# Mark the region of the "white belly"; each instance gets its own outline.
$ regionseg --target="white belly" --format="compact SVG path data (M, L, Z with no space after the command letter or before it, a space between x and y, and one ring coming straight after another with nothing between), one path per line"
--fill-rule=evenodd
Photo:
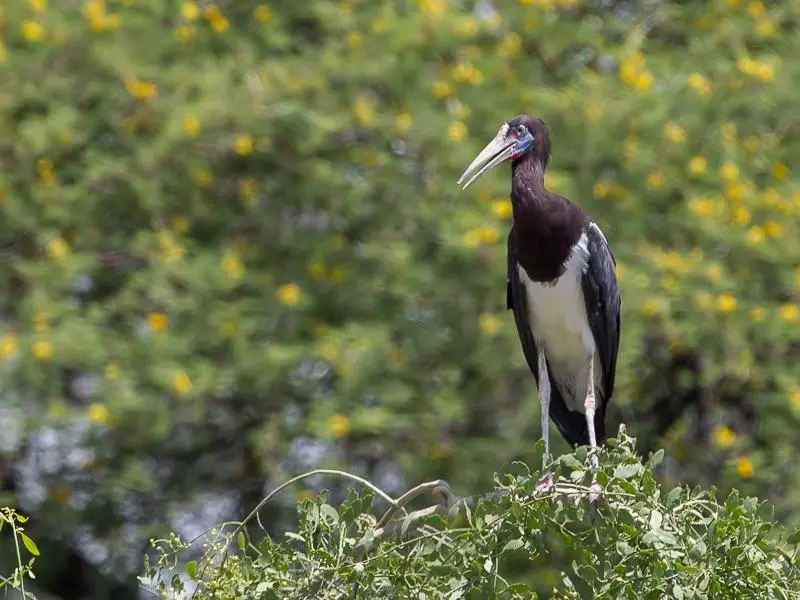
M581 282L588 255L586 239L584 235L570 258L565 271L553 286L532 281L522 267L518 267L521 281L526 291L529 323L538 349L544 352L559 391L570 410L584 412L583 402L585 398L588 381L588 358L594 355L595 387L599 386L602 374L598 356L595 350L595 341L587 320Z

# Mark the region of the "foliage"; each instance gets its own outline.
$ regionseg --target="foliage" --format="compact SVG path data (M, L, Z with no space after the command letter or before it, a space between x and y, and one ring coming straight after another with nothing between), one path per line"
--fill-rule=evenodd
M0 481L16 483L2 501L35 516L29 526L46 555L43 538L102 557L101 573L136 574L142 544L182 519L194 528L226 518L205 510L239 514L277 482L318 466L354 471L396 493L407 481L443 477L459 489L484 489L497 465L531 457L539 429L535 391L505 306L504 236L509 224L508 179L500 170L463 194L454 182L504 119L526 110L549 122L554 148L547 185L582 205L601 225L617 257L622 290L623 332L611 424L622 419L650 448L663 443L670 452L663 477L764 492L790 524L798 519L800 472L794 468L800 389L796 365L800 294L800 185L792 163L798 154L799 4L791 1L711 0L707 2L544 0L494 3L446 0L272 0L267 3L140 0L88 0L78 5L32 0L6 0L0 10L0 213L0 359L3 432L0 442ZM294 502L268 505L271 526L282 528ZM36 575L44 585L55 562L40 560ZM535 575L545 589L558 560ZM311 478L303 496L321 485ZM696 413L673 408L695 403Z
M0 591L19 590L22 594L23 599L28 597L25 587L25 578L34 579L33 565L40 553L36 544L25 532L24 525L29 519L8 507L0 507L0 534L5 530L10 531L16 565L11 574L7 576L0 572ZM27 555L31 557L25 561L22 559ZM8 540L0 538L0 542L4 543ZM1 562L0 566L4 566Z
M652 469L663 459L661 450L644 462L634 453L634 440L623 434L602 457L597 479L604 492L596 508L587 502L591 468L585 450L561 456L555 463L555 488L551 491L536 490L539 473L531 473L525 463L515 462L495 478L495 495L459 510L458 502L443 516L417 511L397 520L395 528L383 527L371 510L373 492L352 495L337 508L328 503L327 492L298 505L299 527L275 540L268 536L249 542L238 528L216 529L205 543L201 563L180 561L178 554L192 546L174 537L155 543L160 553L159 567L185 569L198 585L193 597L230 599L423 597L429 599L490 598L535 598L528 584L508 578L508 565L515 562L530 570L554 547L564 546L571 559L552 591L554 598L691 599L797 598L800 593L800 532L787 536L777 527L758 516L760 502L734 491L720 501L716 491L678 486L669 491L657 483ZM190 595L178 577L171 584L161 583L162 591L170 590L178 599ZM152 583L161 571L153 565L141 580Z

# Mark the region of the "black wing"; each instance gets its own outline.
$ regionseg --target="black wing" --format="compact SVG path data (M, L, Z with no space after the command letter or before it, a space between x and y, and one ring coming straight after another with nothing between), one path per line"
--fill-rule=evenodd
M537 390L539 385L538 364L538 351L528 321L527 299L523 285L519 277L516 247L516 236L513 226L507 241L508 254L507 275L507 309L512 310L525 358L537 384ZM585 416L581 413L570 411L567 407L553 379L549 363L547 361L547 368L551 391L550 398L550 417L569 444L574 445L588 445L590 441ZM596 416L603 412L602 408L596 412ZM596 425L596 431L604 433L604 429L598 430Z
M587 267L582 279L582 285L587 315L599 355L603 373L603 387L595 392L599 396L597 415L603 423L606 408L611 398L614 388L616 364L620 338L620 296L616 278L615 259L602 232L596 224L591 223L587 232L589 256ZM598 430L598 440L604 438Z

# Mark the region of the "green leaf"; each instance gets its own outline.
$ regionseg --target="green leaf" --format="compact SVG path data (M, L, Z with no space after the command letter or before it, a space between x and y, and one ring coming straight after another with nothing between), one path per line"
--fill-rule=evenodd
M790 544L795 545L800 543L800 528L798 528L793 531L787 538L787 542Z
M39 550L37 546L32 539L23 532L19 532L20 537L22 540L23 544L30 554L34 556L39 556L40 554Z
M681 495L682 491L682 486L677 486L670 491L667 495L665 499L665 506L670 507L677 502Z
M520 538L510 540L506 543L501 551L501 555L502 554L508 551L514 551L524 546L524 541Z
M636 463L621 464L616 467L614 471L614 477L620 479L626 480L635 476L641 472L643 468L641 463L635 462Z
M320 513L321 517L325 518L333 524L338 523L339 517L337 510L332 506L328 504L322 504L320 507Z
M191 560L185 564L185 568L188 575L194 580L196 575L197 564L195 560Z
M648 468L653 469L659 465L663 460L665 454L663 449L659 449L651 456L647 463Z

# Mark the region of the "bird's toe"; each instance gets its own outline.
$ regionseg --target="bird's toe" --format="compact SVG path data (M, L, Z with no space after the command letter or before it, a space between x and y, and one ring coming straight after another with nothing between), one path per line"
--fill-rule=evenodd
M535 488L536 492L541 493L546 493L552 490L554 486L553 477L551 473L546 473L537 483Z

